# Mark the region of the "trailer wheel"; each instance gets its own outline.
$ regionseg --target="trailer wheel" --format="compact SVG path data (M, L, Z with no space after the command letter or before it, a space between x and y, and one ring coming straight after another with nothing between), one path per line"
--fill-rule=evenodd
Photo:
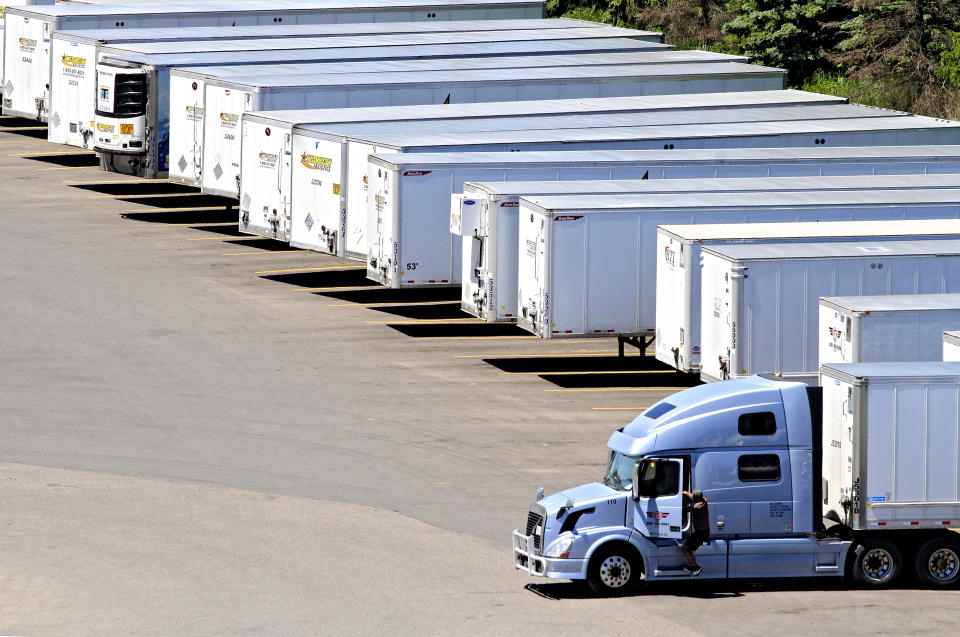
M591 589L597 594L603 596L613 596L626 594L636 589L642 578L642 560L636 550L627 543L617 542L601 546L592 557L587 570L587 581Z
M901 552L894 543L883 539L868 539L856 548L852 566L852 575L855 582L861 586L870 587L879 587L891 585L900 575L903 568L903 560Z
M953 538L947 537L939 537L930 540L921 546L916 557L915 567L918 579L926 585L941 587L955 586L960 580L960 542Z

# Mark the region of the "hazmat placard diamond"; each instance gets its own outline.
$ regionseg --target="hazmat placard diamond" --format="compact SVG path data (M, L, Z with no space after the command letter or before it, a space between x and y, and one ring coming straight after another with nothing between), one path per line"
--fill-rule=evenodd
M310 231L311 230L313 225L314 225L314 221L311 215L308 212L308 214L304 220L305 226L306 226L308 231Z
M224 172L220 164L219 163L214 167L213 172L215 178L219 180L224 173Z
M185 171L186 167L187 167L188 163L184 156L183 157L182 155L177 164L178 167L181 172Z

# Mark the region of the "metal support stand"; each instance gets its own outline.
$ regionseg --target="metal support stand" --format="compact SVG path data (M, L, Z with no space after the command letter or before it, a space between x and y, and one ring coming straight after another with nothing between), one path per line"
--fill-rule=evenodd
M618 354L621 358L625 356L624 349L625 343L635 347L640 350L642 355L646 357L646 348L655 341L655 337L651 336L648 340L644 340L643 337L635 336L630 337L618 336Z

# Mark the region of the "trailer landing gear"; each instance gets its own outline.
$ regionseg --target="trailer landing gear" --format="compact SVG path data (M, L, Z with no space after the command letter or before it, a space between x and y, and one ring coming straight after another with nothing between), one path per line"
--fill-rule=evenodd
M645 337L633 336L629 337L623 336L618 336L618 354L621 358L625 356L624 349L626 344L633 346L640 350L642 355L646 357L646 348L654 342L655 337L651 336L647 341Z

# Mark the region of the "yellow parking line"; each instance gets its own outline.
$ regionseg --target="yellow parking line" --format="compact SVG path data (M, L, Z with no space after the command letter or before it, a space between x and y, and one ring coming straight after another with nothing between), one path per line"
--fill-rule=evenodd
M45 126L30 126L28 127L0 127L0 132L15 132L20 131L41 130L45 130L49 127Z
M65 170L88 169L93 168L98 170L98 166L81 166L71 167L68 166L64 167L55 167L39 168L36 170L41 171Z
M617 353L545 353L543 354L504 354L484 355L480 354L468 355L455 355L454 358L529 358L552 357L616 357ZM643 354L625 354L625 356L634 356L641 357Z
M23 139L21 140L10 140L0 141L0 144L25 144L44 143L48 143L47 140L29 139Z
M323 267L310 267L261 271L254 272L256 274L263 274L282 273L306 271L338 270L347 270L366 269L366 266L327 266Z
M605 392L628 391L668 391L675 392L686 388L682 387L644 387L642 388L583 388L561 389L545 389L546 392Z
M532 336L474 336L452 337L419 337L422 339L440 339L445 341L460 340L506 340L529 339L539 339L539 337L531 335Z
M218 222L189 222L185 223L179 223L163 224L170 226L180 226L203 227L226 227L235 226L236 224L232 222L228 223ZM220 237L215 238L229 239L233 235L224 235Z
M311 287L299 288L292 290L293 292L314 291L335 291L348 290L352 291L365 290L381 287L377 285L366 285L364 286L340 286L318 287Z
M264 250L253 252L229 253L222 253L221 256L236 256L259 255L285 254L290 253L299 253L308 252L307 250L293 249L291 250Z
M109 195L91 195L88 197L93 199L108 198L137 199L142 198L167 198L185 196L200 196L203 194L199 192L194 193L188 192L180 192L176 193L165 193L143 194L131 194L125 195L121 194ZM217 207L220 209L225 209L226 205ZM134 182L124 182L127 183L136 183Z
M153 209L149 208L129 209L121 210L122 213L156 212L160 213L165 212L196 211L219 210L223 210L224 206L209 206L203 207L194 206L190 207L167 208ZM236 226L236 222L229 222L232 223Z
M98 185L121 184L152 183L167 183L168 180L160 179L131 178L133 179L115 180L103 180L81 181L62 181L63 184L72 186L79 185Z
M186 239L189 241L203 241L218 240L225 241L241 239L245 241L250 240L265 240L270 238L268 237L247 237L249 236L240 237L233 235L223 235L216 237L196 237ZM232 223L223 225L233 225ZM194 224L185 224L188 225L196 225Z
M447 301L434 301L430 302L387 302L365 303L353 303L329 304L328 307L365 307L388 306L400 307L409 306L432 305L436 305L450 303Z
M592 407L591 410L616 410L639 411L645 411L649 407Z
M22 153L8 154L8 157L44 156L61 155L86 155L93 154L93 151L84 150L82 151L58 151L44 152Z
M497 372L501 375L576 375L599 374L676 374L675 370L628 370L626 371L616 370L614 371L573 371L551 372Z
M388 324L392 325L401 324L461 324L467 322L477 322L479 319L422 319L418 320L403 320L381 321L367 321L366 324Z

